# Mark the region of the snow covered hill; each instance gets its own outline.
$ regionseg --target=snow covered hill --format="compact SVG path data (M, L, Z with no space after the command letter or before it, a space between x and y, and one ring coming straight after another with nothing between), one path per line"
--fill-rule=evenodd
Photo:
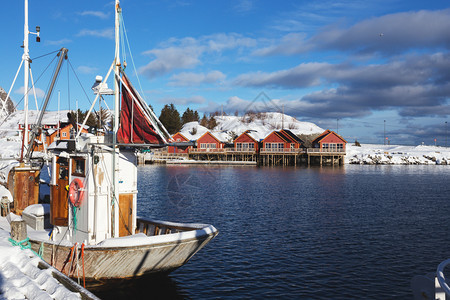
M238 136L247 130L252 130L256 136L263 138L273 131L282 129L282 128L291 130L294 134L301 135L316 135L320 134L325 130L312 123L299 121L293 117L279 113L272 112L270 113L262 113L248 114L243 117L233 116L216 116L215 118L217 125L211 132L225 136L227 141L232 142L234 137ZM181 132L185 137L191 140L195 140L207 131L208 129L198 124L198 122L189 122L184 125Z

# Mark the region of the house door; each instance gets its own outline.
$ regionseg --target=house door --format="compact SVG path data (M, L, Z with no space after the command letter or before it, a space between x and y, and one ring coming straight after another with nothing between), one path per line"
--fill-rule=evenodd
M134 195L132 194L120 194L119 197L119 236L125 236L132 235L133 233L133 221L132 217L133 215L133 199Z
M69 168L68 159L66 158L58 157L56 164L56 172L55 176L57 176L56 185L51 185L50 202L50 221L52 225L63 226L68 226L68 191L67 187L69 183Z

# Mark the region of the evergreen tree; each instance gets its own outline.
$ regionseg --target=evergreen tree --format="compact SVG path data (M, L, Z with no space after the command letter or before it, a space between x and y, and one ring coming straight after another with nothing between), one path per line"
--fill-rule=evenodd
M83 123L88 113L88 110L84 111L83 111L79 109L76 111L72 111L68 113L68 116L69 122L73 124L73 125L77 123L77 119L78 119L78 123L81 124ZM98 120L95 114L91 113L89 116L87 122L86 120L86 125L90 127L94 127L97 128L98 124Z
M214 129L217 125L217 124L214 114L211 114L209 119L208 120L207 125L206 127L211 130Z
M160 117L159 118L161 122L170 134L174 134L180 130L181 128L181 120L179 112L178 112L173 104L166 104L161 111Z
M187 108L185 112L183 114L181 118L182 125L186 124L186 123L194 121L198 121L199 119L198 112L196 111L194 111L189 108Z
M204 113L203 117L200 122L200 125L204 127L207 127L208 123L208 119Z

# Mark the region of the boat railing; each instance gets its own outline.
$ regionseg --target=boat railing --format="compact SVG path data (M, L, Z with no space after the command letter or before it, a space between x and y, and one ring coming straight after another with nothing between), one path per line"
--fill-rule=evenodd
M196 230L193 228L184 226L174 225L167 223L162 223L143 218L137 218L137 233L143 233L148 236L152 236L176 233L187 231Z
M444 272L445 267L450 264L450 259L447 259L439 264L436 272L436 276L438 280L440 286L444 291L446 295L450 296L450 288L446 281L445 277ZM440 299L438 298L438 290L436 290L436 299Z

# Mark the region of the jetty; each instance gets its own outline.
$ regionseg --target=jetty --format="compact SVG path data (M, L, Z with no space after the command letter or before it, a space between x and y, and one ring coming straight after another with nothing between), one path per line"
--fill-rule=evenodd
M331 130L326 130L311 141L306 142L291 131L286 129L282 129L278 131L273 131L268 134L262 135L253 130L247 130L232 140L227 140L227 135L223 132L215 132L207 131L199 136L189 138L179 132L172 136L172 141L166 147L138 154L138 164L165 163L189 164L204 163L269 166L332 165L343 165L346 152L347 141Z
M192 148L186 153L169 153L166 149L150 152L139 153L137 157L140 165L160 163L163 164L211 164L234 165L283 166L317 165L321 166L326 165L336 166L343 165L346 153L344 149L319 149L315 148L297 149L261 149L260 151L238 150L232 148L212 149L200 149Z

